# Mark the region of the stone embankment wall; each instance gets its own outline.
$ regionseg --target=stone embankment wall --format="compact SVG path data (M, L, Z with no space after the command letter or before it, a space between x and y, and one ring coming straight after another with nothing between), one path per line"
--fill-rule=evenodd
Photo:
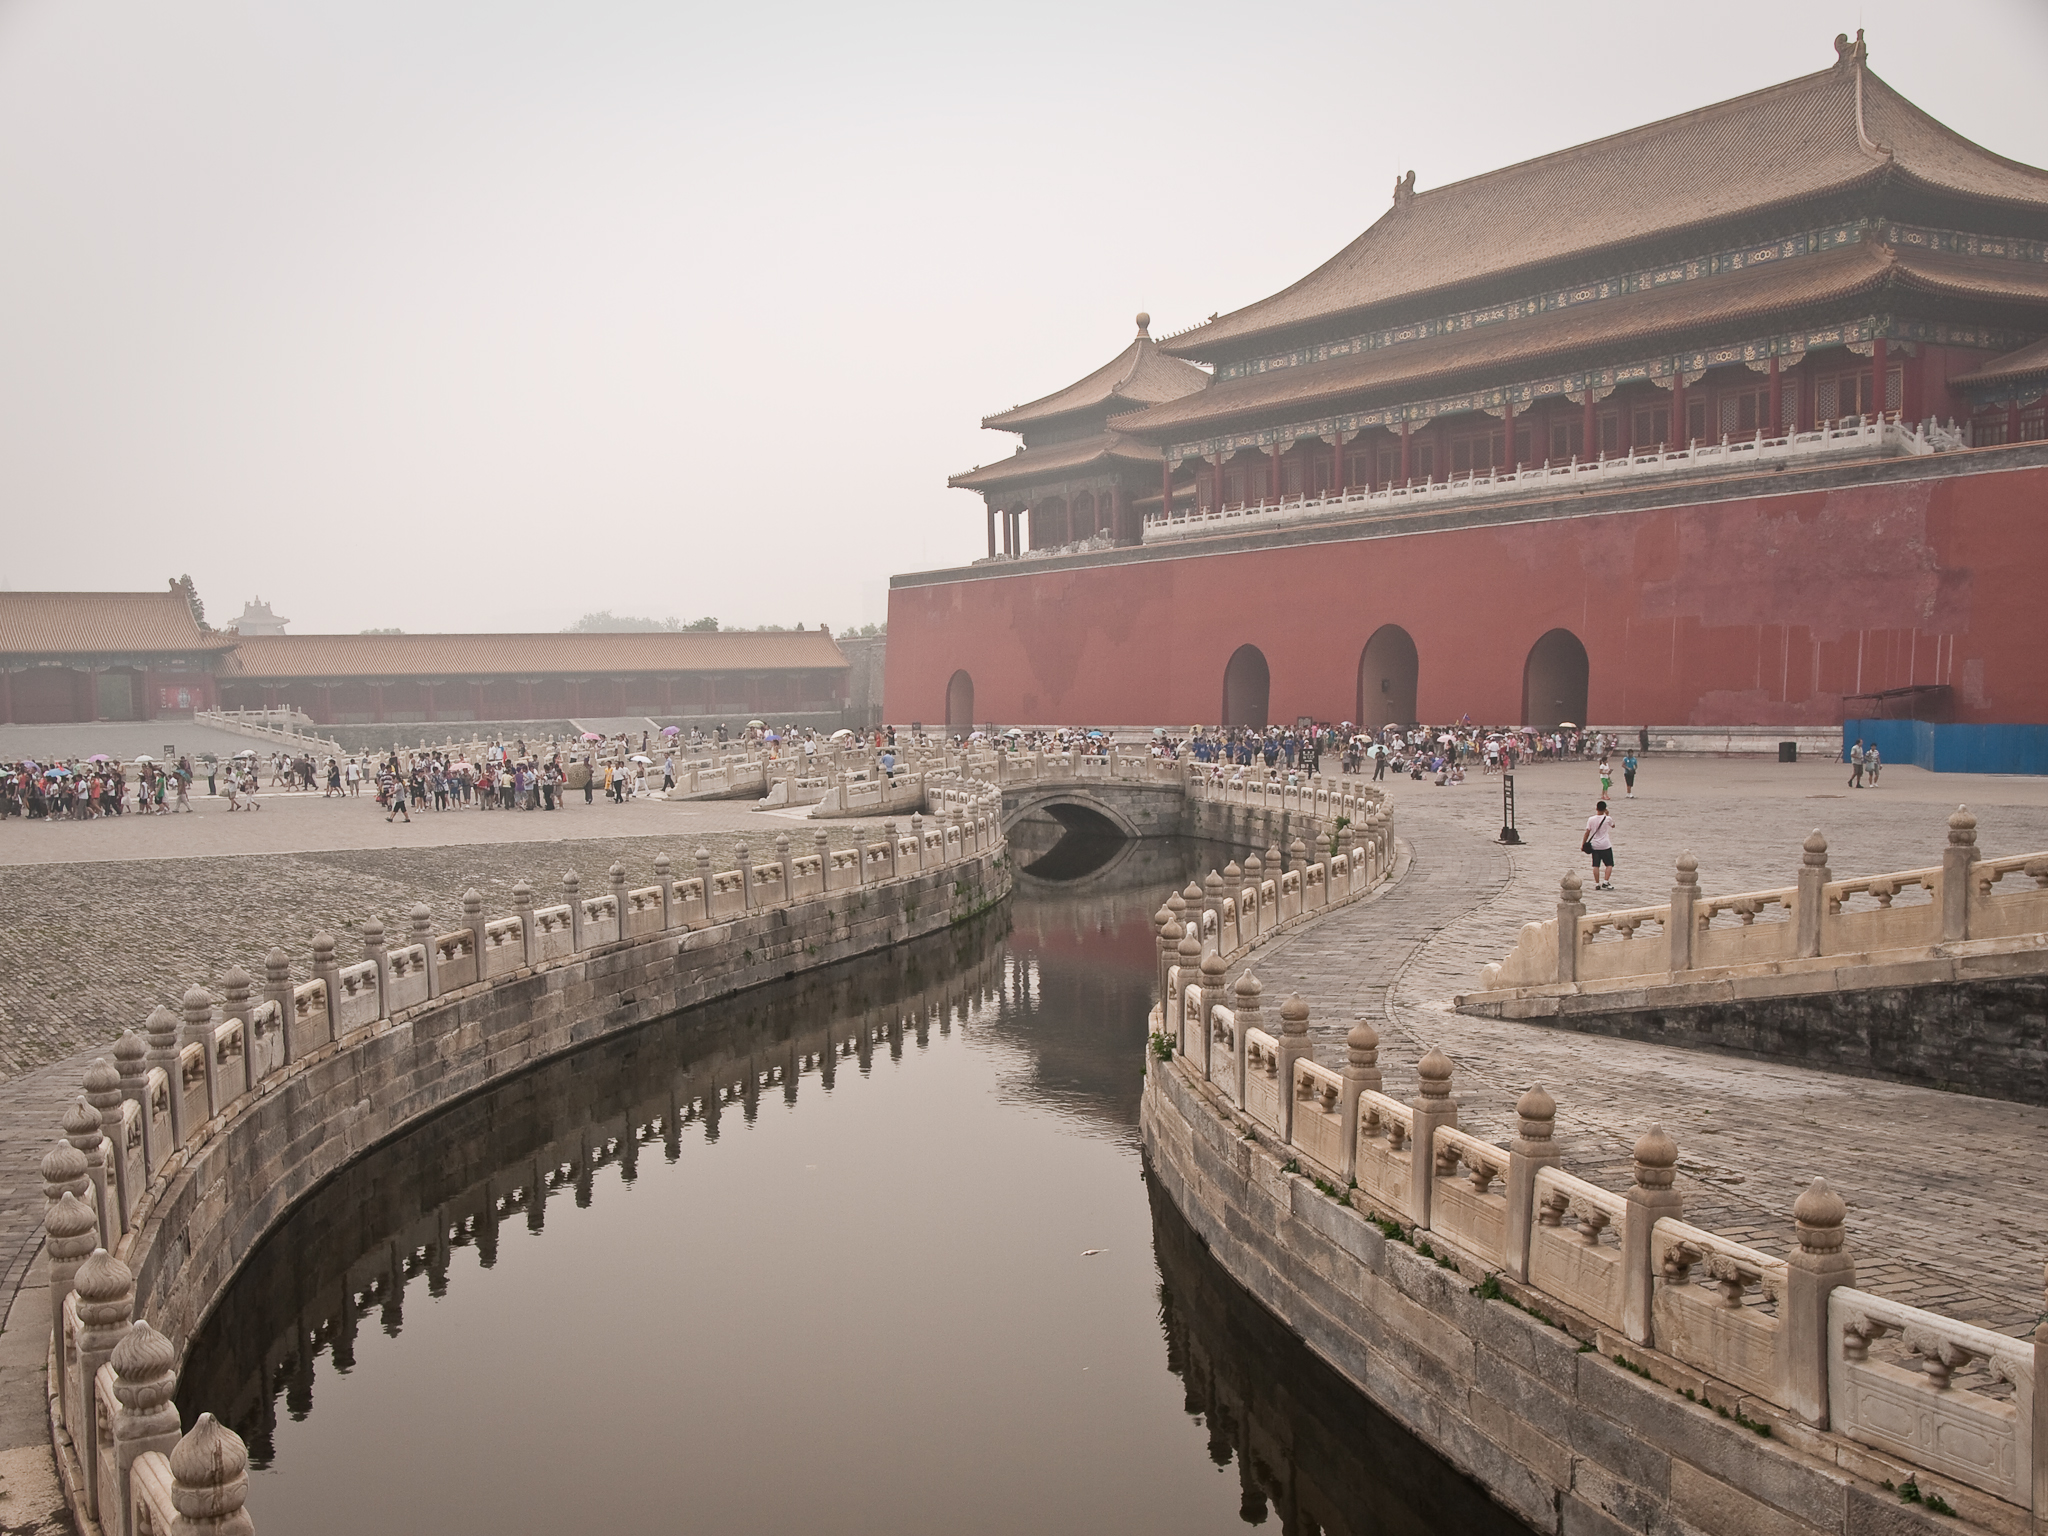
M2035 1378L2048 1364L2048 1324L2024 1341L1858 1289L1842 1200L1817 1179L1792 1207L1797 1246L1782 1259L1686 1222L1674 1179L1678 1147L1654 1125L1635 1145L1633 1188L1619 1195L1566 1172L1552 1135L1556 1106L1540 1087L1523 1095L1515 1141L1496 1147L1459 1129L1451 1061L1433 1050L1418 1065L1418 1093L1406 1102L1383 1093L1375 1032L1355 1024L1341 1073L1311 1056L1306 1004L1290 997L1269 1034L1255 977L1229 972L1264 939L1267 902L1244 886L1232 916L1226 883L1215 875L1158 913L1162 990L1140 1123L1146 1154L1165 1191L1226 1270L1370 1398L1540 1531L1879 1532L1943 1528L1927 1511L2012 1536L2048 1531L2048 1423L2035 1414ZM1350 851L1350 884L1369 890L1380 874L1370 845ZM1296 891L1343 886L1334 858L1319 880L1313 866L1286 872ZM1279 923L1314 920L1280 883Z
M173 1397L182 1350L243 1261L297 1201L368 1147L529 1065L721 995L947 929L1001 901L1012 877L995 791L961 780L933 789L941 811L855 848L793 852L785 836L773 861L715 873L701 852L695 877L676 880L663 856L659 884L631 891L615 865L608 892L586 898L568 875L561 904L540 908L522 883L512 917L485 918L478 893L467 893L465 927L435 935L424 903L413 909L411 943L392 947L375 918L364 925L364 957L343 965L331 937L315 936L311 981L293 984L287 955L273 950L263 985L238 971L185 995L182 1020L161 1008L90 1069L61 1141L44 1160L53 1326L51 1413L60 1470L82 1532L169 1531L175 1505L240 1512L246 1457L239 1440L207 1416L182 1440Z
M1713 897L1700 894L1697 860L1682 854L1667 904L1588 914L1578 873L1566 873L1553 919L1526 924L1511 953L1483 969L1479 990L1458 999L1461 1012L1769 1059L2036 1104L2048 1103L2048 852L1980 859L1975 818L1963 807L1950 817L1939 866L1837 880L1827 865L1827 840L1817 829L1805 842L1795 886Z

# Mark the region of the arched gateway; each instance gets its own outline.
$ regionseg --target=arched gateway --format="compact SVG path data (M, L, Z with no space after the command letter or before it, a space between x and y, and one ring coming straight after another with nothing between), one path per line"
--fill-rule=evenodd
M1270 689L1270 670L1263 653L1254 645L1246 644L1239 647L1230 659L1224 674L1221 721L1224 727L1242 726L1262 730L1267 727Z
M947 729L950 733L965 733L972 730L974 722L974 683L968 671L959 668L952 676L947 687L945 716Z
M1530 650L1525 665L1523 723L1539 729L1551 729L1566 721L1581 727L1586 724L1589 683L1589 660L1584 645L1571 631L1558 627L1541 636Z
M1357 712L1354 719L1362 731L1376 731L1387 725L1408 725L1417 721L1418 653L1411 635L1399 625L1387 624L1375 631L1361 653L1357 687Z

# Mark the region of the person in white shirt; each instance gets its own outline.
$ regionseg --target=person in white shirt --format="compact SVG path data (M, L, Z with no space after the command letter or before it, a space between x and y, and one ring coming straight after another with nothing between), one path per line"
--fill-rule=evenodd
M1612 837L1616 824L1614 818L1608 814L1608 803L1603 799L1596 803L1596 812L1585 824L1584 846L1591 858L1595 889L1613 889L1614 858ZM1607 878L1601 878L1604 865Z

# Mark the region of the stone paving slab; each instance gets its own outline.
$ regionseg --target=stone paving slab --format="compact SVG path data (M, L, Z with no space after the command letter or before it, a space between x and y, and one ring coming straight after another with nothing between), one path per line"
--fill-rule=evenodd
M2015 1335L2031 1329L2040 1314L2042 1262L2048 1255L2048 1186L2037 1170L2048 1110L1836 1074L1455 1014L1450 997L1475 987L1479 967L1507 952L1523 922L1551 915L1562 870L1585 867L1577 842L1597 784L1591 765L1553 765L1516 776L1523 848L1498 845L1499 781L1475 778L1456 788L1403 780L1392 786L1396 829L1413 854L1407 879L1383 899L1339 911L1261 952L1255 963L1270 1011L1293 989L1309 1000L1318 1060L1340 1067L1350 1022L1365 1015L1379 1031L1389 1093L1412 1095L1417 1058L1435 1044L1458 1064L1454 1087L1464 1127L1501 1144L1513 1135L1513 1102L1535 1081L1554 1094L1568 1169L1614 1190L1627 1187L1632 1142L1654 1120L1676 1137L1688 1220L1776 1253L1790 1246L1790 1206L1810 1177L1825 1176L1850 1204L1849 1235L1863 1287ZM2032 780L1971 780L1888 767L1878 790L1849 794L1832 766L1649 760L1636 801L1617 801L1620 890L1586 895L1593 910L1667 900L1673 861L1688 846L1700 857L1703 895L1790 885L1804 835L1822 826L1837 876L1938 864L1948 810L1969 799L1987 856L2048 849L2048 786Z

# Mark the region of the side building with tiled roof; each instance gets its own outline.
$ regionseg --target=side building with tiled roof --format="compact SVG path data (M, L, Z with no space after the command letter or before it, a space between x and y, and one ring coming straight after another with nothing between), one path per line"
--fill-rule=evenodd
M1156 446L1131 440L1107 426L1110 417L1174 401L1203 390L1211 380L1206 370L1162 353L1149 334L1150 315L1140 312L1135 340L1109 363L1055 393L982 419L983 428L1021 434L1022 441L1010 457L950 478L948 486L976 491L985 501L989 557L1051 547L1132 544L1141 540L1143 498L1156 495L1160 454Z
M967 568L898 576L892 592L889 713L930 718L949 700L974 700L982 722L1348 720L1372 726L1412 718L1783 725L1835 722L1882 695L1961 721L2048 720L2048 661L2016 628L2018 581L2048 579L2048 539L2017 476L2048 457L2048 173L1968 142L1879 79L1859 33L1823 71L1436 189L1403 175L1384 214L1334 257L1282 291L1145 346L1190 368L1169 395L1137 403L1103 388L1105 372L984 424L1029 429L1070 400L1088 402L1084 436L1028 442L1014 462L955 478L998 510L1050 506L1070 459L1114 453L1129 517L1111 549L1071 518L1040 512ZM1247 622L1269 606L1297 617L1293 628Z
M837 714L847 705L849 662L827 629L616 633L243 635L202 630L181 588L165 594L0 592L0 724L145 719L203 709L296 710L321 725L546 720L615 717Z

